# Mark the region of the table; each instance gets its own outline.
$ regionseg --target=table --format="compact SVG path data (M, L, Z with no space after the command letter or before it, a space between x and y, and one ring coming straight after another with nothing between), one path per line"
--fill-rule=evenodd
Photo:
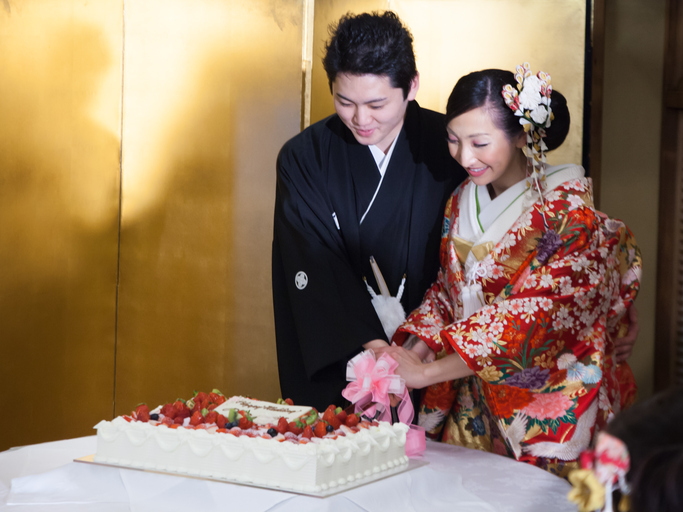
M424 459L428 464L388 478L325 498L318 498L246 486L79 463L72 459L95 453L96 436L73 439L22 447L0 453L0 512L91 512L193 511L230 510L253 512L365 511L374 512L430 511L469 512L576 511L576 507L565 498L571 487L566 481L535 467L493 454L429 441Z

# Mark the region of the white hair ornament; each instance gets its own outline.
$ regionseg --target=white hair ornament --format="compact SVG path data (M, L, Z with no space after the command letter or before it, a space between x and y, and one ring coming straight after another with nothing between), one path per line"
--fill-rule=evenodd
M503 87L502 94L506 105L519 117L519 121L526 133L527 142L525 151L531 171L529 183L530 189L534 188L543 203L543 191L545 187L545 175L546 159L545 152L548 148L543 140L546 136L546 131L554 117L551 108L551 99L552 87L550 83L551 79L550 74L540 71L534 76L531 72L529 63L525 62L516 67L515 79L517 83L516 89L508 83ZM541 211L545 223L545 213ZM535 202L535 198L529 197L533 202Z

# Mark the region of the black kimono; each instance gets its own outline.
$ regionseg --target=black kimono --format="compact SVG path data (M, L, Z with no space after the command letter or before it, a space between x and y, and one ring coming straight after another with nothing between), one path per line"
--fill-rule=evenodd
M414 101L409 103L405 120L376 199L361 225L360 220L369 205L380 179L378 168L369 148L359 144L336 114L315 124L285 143L278 157L272 264L273 292L278 362L282 396L293 398L295 404L312 405L322 411L331 403L342 404L341 390L346 386L345 371L347 361L360 351L364 342L387 338L372 305L363 277L379 292L369 262L370 256L374 256L392 295L396 295L402 278L406 274L405 289L401 301L407 314L420 305L424 293L436 278L439 265L438 255L444 206L454 188L466 177L466 172L449 156L443 115L421 108Z

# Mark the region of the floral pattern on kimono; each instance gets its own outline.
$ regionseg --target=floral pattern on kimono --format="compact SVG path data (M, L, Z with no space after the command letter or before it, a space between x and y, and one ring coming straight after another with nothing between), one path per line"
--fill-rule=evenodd
M410 315L393 339L400 344L412 333L426 342L439 358L456 351L476 376L431 386L424 391L419 421L433 437L441 436L443 441L511 456L564 476L575 467L577 458L607 421L634 397L635 383L627 364L615 364L614 339L628 330L627 310L637 295L641 270L641 256L633 236L624 224L593 209L591 181L582 177L563 182L545 193L545 205L538 201L524 211L477 264L479 271L474 279L481 285L486 304L469 318L463 318L462 290L466 283L463 263L458 257L455 245L464 212L460 210L470 180L465 181L453 194L446 208L440 256L442 265L437 280L426 293L422 305ZM540 242L547 230L540 210L544 207L548 228L557 234L553 248Z

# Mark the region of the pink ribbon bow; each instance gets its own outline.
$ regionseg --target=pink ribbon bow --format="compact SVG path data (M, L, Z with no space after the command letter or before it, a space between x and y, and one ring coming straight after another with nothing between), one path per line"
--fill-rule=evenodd
M400 397L401 401L397 412L399 421L409 426L406 442L406 454L410 457L420 456L425 452L426 446L424 429L412 424L414 412L410 396L403 380L399 375L393 374L398 364L392 357L385 353L376 359L373 350L368 350L359 354L349 361L347 365L347 380L351 381L342 392L343 397L355 404L355 412L365 414L373 419L379 411L379 420L391 422L390 401L389 394L394 394Z

